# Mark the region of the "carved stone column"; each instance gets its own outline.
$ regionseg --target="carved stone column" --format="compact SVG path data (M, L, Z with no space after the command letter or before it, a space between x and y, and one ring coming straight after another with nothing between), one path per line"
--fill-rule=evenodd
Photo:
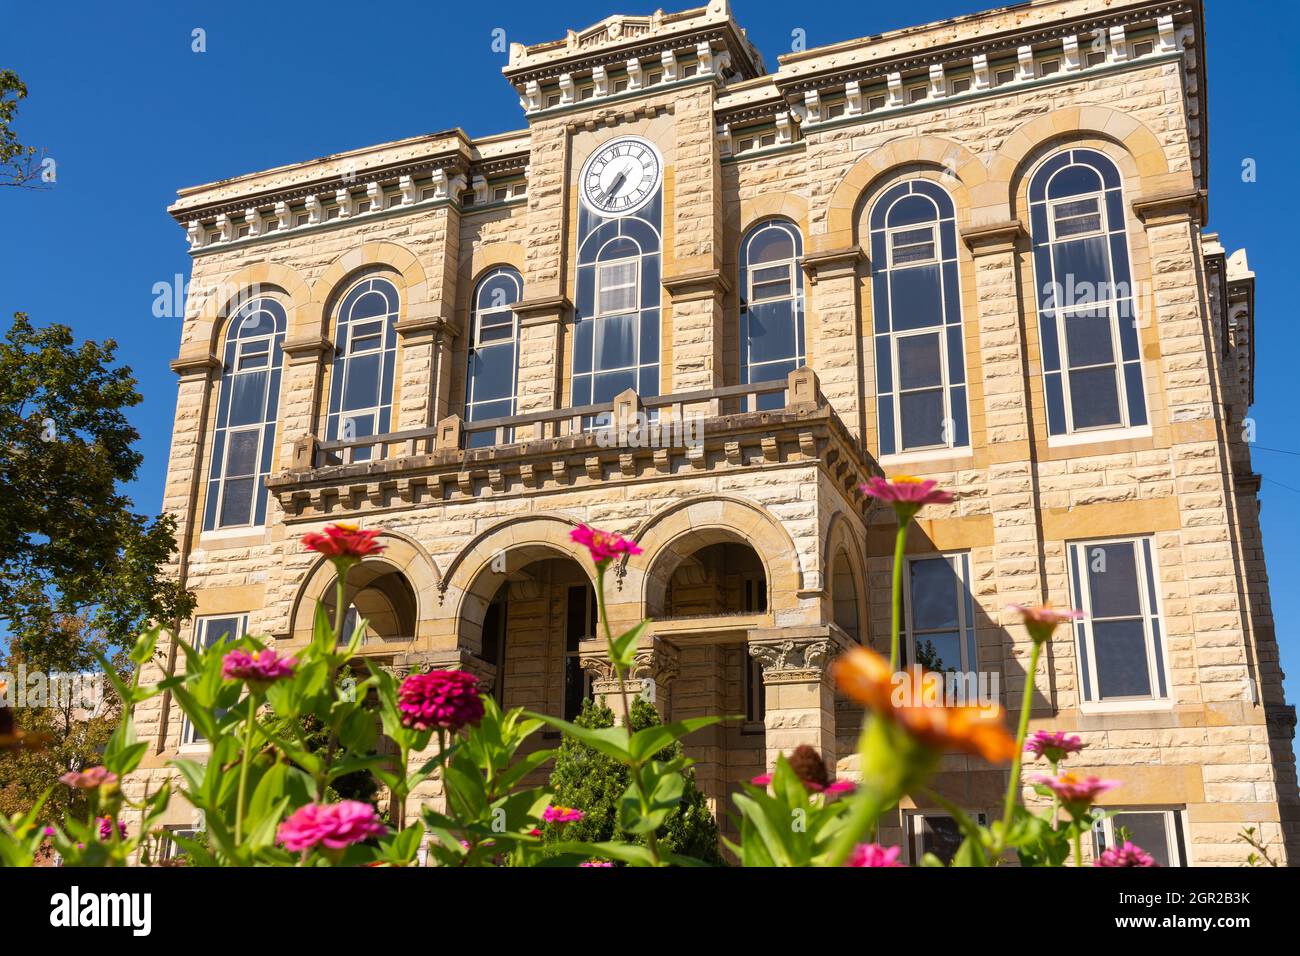
M786 636L750 638L749 653L761 664L764 686L767 768L774 769L778 755L789 753L803 743L818 749L828 766L834 767L837 759L834 691L828 671L828 663L839 651L838 641L823 628L786 628Z
M668 685L680 674L680 660L677 647L656 637L651 644L638 649L628 674L624 680L629 706L635 697L642 697L653 703L663 720L669 718L669 700ZM593 697L602 698L615 714L616 723L626 723L627 719L615 669L604 652L581 656L580 661L583 668L592 678Z
M567 316L572 314L572 305L565 295L525 300L515 305L515 311L520 323L516 412L521 415L557 409L563 401L560 385L562 364L563 327ZM541 426L527 426L516 430L516 441L550 437L541 433Z
M861 396L865 393L863 378L863 339L858 312L858 265L864 257L861 247L856 246L811 254L804 257L803 267L810 283L808 315L818 315L818 321L809 325L810 339L808 363L818 371L824 395L849 429L862 440L864 433L864 410Z

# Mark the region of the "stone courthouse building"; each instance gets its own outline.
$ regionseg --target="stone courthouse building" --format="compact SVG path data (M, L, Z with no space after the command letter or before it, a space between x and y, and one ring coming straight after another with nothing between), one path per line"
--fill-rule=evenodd
M519 94L521 129L476 139L451 129L182 190L170 212L189 234L194 271L178 356L179 393L164 505L183 529L176 572L199 601L180 637L200 644L228 631L267 634L286 652L306 641L316 600L334 600L329 565L301 548L301 534L344 519L382 530L387 550L354 577L350 607L369 622L363 653L394 668L463 667L482 675L505 704L570 716L611 678L596 628L590 563L568 538L578 522L628 534L645 550L611 574L609 618L620 629L648 616L634 675L665 716L744 715L688 739L700 783L725 819L732 790L798 744L811 743L850 777L861 713L834 692L826 663L856 641L887 648L894 517L856 490L872 474L929 476L960 496L953 505L926 509L907 545L906 657L982 682L1014 708L1022 691L1030 641L1004 608L1020 601L1082 607L1087 619L1059 632L1037 677L1032 726L1077 732L1089 744L1076 765L1122 783L1106 800L1124 813L1096 830L1100 846L1121 826L1170 865L1243 863L1242 826L1256 826L1276 859L1300 858L1292 709L1284 701L1244 417L1253 397L1254 275L1208 228L1207 43L1200 0L1044 0L784 55L768 70L725 0L692 10L610 18L552 41L511 47L504 77ZM956 755L942 763L937 789L970 809L994 814L1006 772ZM905 803L881 836L910 857L951 846L953 824L937 806ZM138 720L154 747L144 777L163 776L168 758L205 749L166 695Z

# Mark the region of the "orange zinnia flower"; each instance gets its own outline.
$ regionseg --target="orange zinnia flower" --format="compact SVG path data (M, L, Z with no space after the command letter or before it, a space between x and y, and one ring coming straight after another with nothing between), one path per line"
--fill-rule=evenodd
M865 647L855 647L840 657L834 663L834 676L841 690L879 716L891 721L924 746L937 751L958 751L977 755L992 763L1006 763L1016 754L1016 742L1003 725L1001 707L896 705L893 698L895 677L884 658Z

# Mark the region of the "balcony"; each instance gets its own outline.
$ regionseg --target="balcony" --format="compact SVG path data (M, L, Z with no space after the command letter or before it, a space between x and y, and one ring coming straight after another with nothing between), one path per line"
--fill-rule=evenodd
M823 397L814 371L805 367L790 374L788 380L644 398L629 390L607 403L542 411L470 423L452 415L432 427L327 442L310 435L296 441L291 467L267 480L289 523L400 509L426 503L447 503L503 493L524 493L621 481L701 475L720 469L751 468L817 461L850 500L863 504L856 486L881 470Z

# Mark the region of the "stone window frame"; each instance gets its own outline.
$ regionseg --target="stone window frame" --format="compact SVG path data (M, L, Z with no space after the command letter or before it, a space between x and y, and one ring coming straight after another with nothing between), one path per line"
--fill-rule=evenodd
M958 632L963 666L960 673L973 674L979 670L976 624L976 606L973 589L973 568L970 550L906 555L904 600L901 642L902 666L916 663L916 630L914 626L911 591L912 567L918 562L941 559L948 561L957 581Z
M921 828L915 828L913 821L917 819L924 821L932 819L954 820L950 813L942 811L919 809L910 809L902 811L903 834L908 863L918 866L925 852L925 831ZM986 812L981 811L971 814L977 824L982 826L987 825L988 818Z
M205 650L227 633L209 634L210 623L216 621L234 620L239 621L235 628L241 633L228 635L235 641L248 633L249 612L230 612L205 615L195 617L192 645L196 650ZM196 736L196 731L186 714L181 710L181 724L179 738L179 751L202 751L207 749L209 745L206 739Z
M391 431L397 384L396 370L398 357L396 325L400 317L402 292L392 277L381 272L370 272L353 278L338 295L333 317L334 354L326 412L326 441L337 440L345 429L344 422L347 417L354 419L368 415L373 416L372 435L382 435ZM352 355L369 353L352 353L344 345L342 336L346 332L350 346L353 321L369 323L379 321L381 330L378 404L371 406L344 409L343 405ZM342 313L350 298L364 285L372 286L362 294L378 291L377 283L386 286L391 296L392 307L380 316L355 319ZM373 448L354 448L354 461L368 460Z
M1118 845L1114 830L1114 815L1143 814L1162 814L1164 818L1167 848L1171 867L1190 867L1187 835L1189 831L1185 806L1124 806L1126 807L1106 807L1106 816L1096 821L1092 827L1093 854L1095 860L1106 848ZM1136 844L1149 851L1147 847L1138 840Z
M511 414L515 414L518 398L518 383L520 332L519 320L514 308L523 298L523 279L518 269L508 264L493 267L484 272L475 284L470 301L469 339L466 352L465 391L465 423L470 424L475 420L474 409L477 405L505 401L507 398L476 400L474 396L475 378L472 374L472 365L477 348L496 348L508 345L514 349L514 375L510 394L507 399L511 402ZM499 313L507 311L512 315L512 334L509 340L495 341L485 346L480 346L482 319L485 313ZM479 300L488 282L497 276L506 276L514 281L516 288L515 298L508 303L485 308Z
M738 286L740 292L738 350L739 381L743 384L769 380L765 378L753 379L754 366L770 365L779 362L793 362L795 371L806 363L808 347L807 302L804 273L801 267L804 251L803 235L798 225L785 217L767 217L752 224L747 230L739 245ZM750 340L747 317L751 305L790 302L794 327L794 354L785 357L753 363L749 358ZM759 263L757 269L787 268L791 292L787 295L755 301L753 292L755 268L750 268L749 249L762 233L770 230L784 231L790 239L793 251L793 257ZM784 393L779 393L779 401L784 402Z

